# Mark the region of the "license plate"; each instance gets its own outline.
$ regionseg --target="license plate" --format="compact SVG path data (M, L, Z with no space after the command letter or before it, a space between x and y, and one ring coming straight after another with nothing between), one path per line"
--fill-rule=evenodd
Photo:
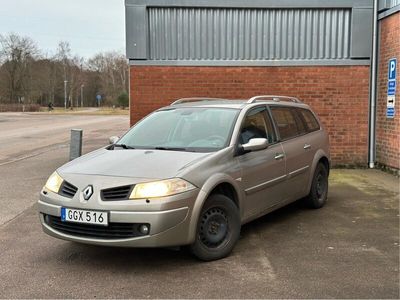
M62 207L61 210L61 220L64 222L71 222L87 224L91 224L107 226L108 224L108 212L84 210L74 209L73 209Z

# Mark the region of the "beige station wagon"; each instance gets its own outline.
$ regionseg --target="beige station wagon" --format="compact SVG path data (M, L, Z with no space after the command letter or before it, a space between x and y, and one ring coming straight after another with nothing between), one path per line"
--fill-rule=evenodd
M51 175L41 192L38 206L43 230L49 235L66 240L98 245L136 247L162 247L187 245L195 256L202 260L214 260L227 256L239 239L241 225L299 199L312 208L321 208L327 200L330 157L328 136L310 107L293 97L275 96L256 96L248 100L236 100L195 98L181 99L150 114L135 125L121 138L111 138L112 144L83 156L64 165Z

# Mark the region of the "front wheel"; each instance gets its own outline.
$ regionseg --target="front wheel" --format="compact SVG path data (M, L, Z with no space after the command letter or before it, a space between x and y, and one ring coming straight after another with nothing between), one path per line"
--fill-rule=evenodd
M193 255L202 260L207 261L216 260L228 256L239 238L241 225L238 207L234 204L232 200L225 196L220 194L214 194L209 197L203 207L200 214L197 226L196 239L194 243L190 245L190 249Z
M314 174L310 191L309 195L305 198L305 202L308 207L317 209L323 207L327 200L328 190L328 171L324 164L319 163L316 168Z

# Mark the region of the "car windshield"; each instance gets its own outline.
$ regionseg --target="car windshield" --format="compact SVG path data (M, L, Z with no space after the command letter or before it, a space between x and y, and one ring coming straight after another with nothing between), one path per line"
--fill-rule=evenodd
M239 111L235 109L225 108L194 108L170 108L154 112L136 125L119 140L118 144L134 148L200 152L207 152L216 151L226 147L229 142L235 121Z

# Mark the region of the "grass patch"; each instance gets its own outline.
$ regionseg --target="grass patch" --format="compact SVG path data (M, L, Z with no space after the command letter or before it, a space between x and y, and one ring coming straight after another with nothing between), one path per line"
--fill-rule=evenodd
M60 107L55 107L53 111L49 112L47 107L42 107L40 111L43 113L49 114L70 115L129 115L129 109L124 109L108 107L92 108L91 107L75 108L72 110L69 109L65 110L64 108Z

